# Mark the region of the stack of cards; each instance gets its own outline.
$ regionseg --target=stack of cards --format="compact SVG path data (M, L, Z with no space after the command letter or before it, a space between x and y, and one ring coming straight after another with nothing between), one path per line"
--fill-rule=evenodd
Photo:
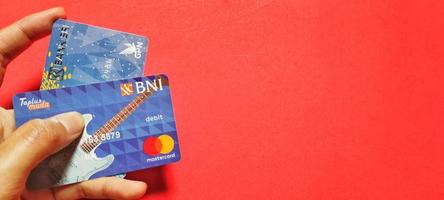
M71 111L77 111L83 115L85 122L85 128L81 137L65 149L51 156L34 169L28 179L28 186L32 188L44 188L78 182L94 178L113 175L122 176L127 172L171 163L180 160L180 153L170 94L169 80L165 75L159 75L143 77L148 40L144 37L122 32L64 20L58 20L54 23L44 71L40 91L17 94L13 100L17 127L34 118L45 118L58 114Z

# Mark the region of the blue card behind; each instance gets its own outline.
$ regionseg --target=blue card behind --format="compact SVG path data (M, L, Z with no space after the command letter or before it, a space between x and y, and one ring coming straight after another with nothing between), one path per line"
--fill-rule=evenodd
M145 37L90 25L59 19L53 25L42 81L40 89L53 89L100 82L143 76L144 67L148 44L148 40Z
M164 75L156 75L156 76L140 77L122 80L49 90L43 90L17 94L13 101L17 127L34 118L46 118L58 114L71 111L81 112L85 120L85 129L80 140L60 152L51 156L40 164L31 174L28 180L28 186L32 188L41 188L78 182L98 177L107 176L171 163L180 160L179 146L170 93L168 78Z

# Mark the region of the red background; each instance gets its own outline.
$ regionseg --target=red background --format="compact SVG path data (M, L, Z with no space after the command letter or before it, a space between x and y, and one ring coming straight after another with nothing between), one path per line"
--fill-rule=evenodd
M348 1L344 0L274 1L269 0L205 1L81 1L77 0L60 4L66 8L68 19L148 36L151 40L145 74L164 72L170 76L183 158L180 162L163 167L129 174L129 178L147 180L152 187L146 198L153 199L368 199L444 199L444 121L442 116L444 109L443 77L444 51L444 3L440 1L380 0ZM37 42L9 65L5 81L0 91L1 104L6 107L14 92L38 88L49 37ZM56 1L2 1L0 5L0 26L4 26L28 14L56 5Z

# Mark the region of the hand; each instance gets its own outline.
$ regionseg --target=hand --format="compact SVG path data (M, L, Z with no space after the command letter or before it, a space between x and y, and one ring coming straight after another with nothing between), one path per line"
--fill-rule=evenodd
M26 188L26 180L31 170L48 156L58 151L72 142L75 138L79 137L83 129L84 125L83 119L79 113L73 112L58 115L45 119L34 119L15 129L15 123L13 111L0 108L0 199L47 199L72 199L89 198L132 199L137 199L144 195L147 185L143 182L133 181L111 177L106 177L69 185L43 190L31 190ZM65 13L63 8L55 8L31 15L5 28L0 31L0 77L2 77L7 64L33 41L49 33L53 22L58 18L65 18Z

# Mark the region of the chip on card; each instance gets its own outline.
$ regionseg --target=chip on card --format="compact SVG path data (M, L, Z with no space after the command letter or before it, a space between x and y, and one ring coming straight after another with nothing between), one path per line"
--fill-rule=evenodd
M17 127L34 118L46 118L58 114L71 111L76 111L82 114L85 122L85 127L81 137L66 148L42 161L31 173L28 179L27 185L32 188L44 188L59 185L63 185L116 174L162 165L178 161L180 157L179 145L172 105L168 78L164 75L156 75L79 86L29 92L17 94L13 100Z
M137 35L95 26L59 19L53 24L50 42L40 89L53 89L100 82L143 76L144 67L147 50L148 42L147 38Z

